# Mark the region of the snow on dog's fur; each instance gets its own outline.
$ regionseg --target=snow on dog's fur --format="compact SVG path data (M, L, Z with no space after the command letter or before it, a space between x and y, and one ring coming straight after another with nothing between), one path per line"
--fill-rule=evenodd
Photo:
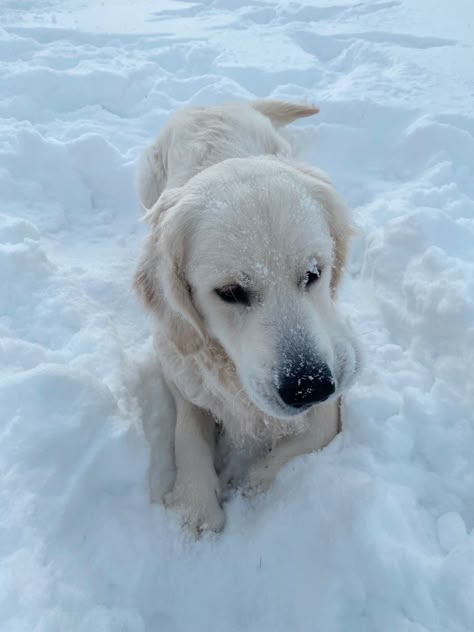
M175 459L176 481L165 502L180 507L193 528L221 529L225 519L220 503L222 488L230 478L242 477L232 464L233 455L247 454L245 484L251 492L268 487L280 466L293 456L325 446L338 433L339 397L353 379L357 366L357 349L352 332L337 310L336 293L346 256L351 224L347 209L324 174L291 158L290 146L277 131L277 127L318 111L313 107L271 100L209 108L190 108L175 115L141 159L138 175L139 195L151 229L134 282L156 319L155 342L164 378L176 401ZM221 423L227 449L215 457L215 420Z

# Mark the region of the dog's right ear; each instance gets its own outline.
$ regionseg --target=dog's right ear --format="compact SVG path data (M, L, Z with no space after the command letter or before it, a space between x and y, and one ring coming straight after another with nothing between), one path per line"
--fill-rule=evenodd
M135 273L133 285L135 289L149 310L156 307L160 300L160 297L155 284L152 272L155 262L156 240L155 236L152 234L147 237L144 248L143 254Z
M186 238L192 231L193 208L188 208L181 189L172 189L162 193L156 204L146 212L145 219L151 226L152 230L145 244L144 251L135 275L134 286L142 298L147 308L151 310L167 333L168 337L184 355L195 353L201 349L206 339L203 322L193 305L190 288L185 277Z
M151 208L143 207L144 213L143 220L150 225L152 230L151 234L147 237L143 253L134 277L134 286L148 309L158 308L161 301L161 293L159 288L156 283L153 272L159 264L158 236L156 230L163 214L177 204L180 198L181 188L174 188L164 191L159 198Z
M182 188L172 188L164 191L155 203L150 209L143 206L144 215L142 220L149 224L153 227L157 226L161 216L167 211L178 203L182 195Z

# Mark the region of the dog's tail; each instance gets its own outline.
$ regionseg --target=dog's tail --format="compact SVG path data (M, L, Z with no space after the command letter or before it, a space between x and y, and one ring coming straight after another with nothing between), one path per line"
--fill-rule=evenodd
M293 103L292 102L269 99L263 99L261 100L255 100L250 102L251 107L258 111L269 119L275 127L281 127L286 125L299 118L311 116L319 112L319 108L313 105Z

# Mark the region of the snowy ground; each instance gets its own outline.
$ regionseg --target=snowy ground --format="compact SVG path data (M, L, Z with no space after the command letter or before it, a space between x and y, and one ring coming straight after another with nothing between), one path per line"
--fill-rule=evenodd
M388 0L221 0L194 2L130 0L0 0L0 627L3 632L179 632L196 631L453 632L474 630L474 114L474 11L472 1ZM157 389L145 367L151 326L129 287L143 235L132 187L134 162L142 146L156 133L170 112L188 103L213 103L256 95L315 100L321 107L319 118L296 125L289 133L303 159L326 168L353 208L361 232L354 245L350 277L341 293L366 348L366 369L348 397L344 434L322 453L296 459L282 472L271 492L252 501L235 496L227 506L228 524L223 534L191 542L172 513L148 503L146 475L148 448L139 424L147 410L163 406Z

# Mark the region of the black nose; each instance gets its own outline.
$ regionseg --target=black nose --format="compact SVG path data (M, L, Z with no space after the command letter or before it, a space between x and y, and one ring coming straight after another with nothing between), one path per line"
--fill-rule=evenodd
M330 370L325 364L309 363L302 363L295 369L288 368L284 369L278 381L278 393L285 404L298 409L307 408L313 404L322 402L329 398L335 391L335 382Z

